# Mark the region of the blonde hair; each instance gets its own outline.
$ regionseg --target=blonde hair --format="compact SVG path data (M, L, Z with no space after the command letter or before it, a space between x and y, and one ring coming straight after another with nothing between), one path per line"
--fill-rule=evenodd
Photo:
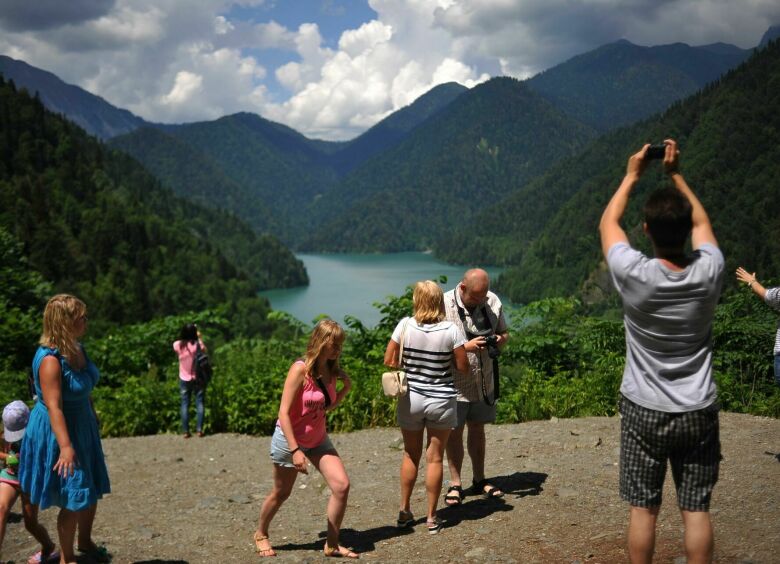
M342 327L335 321L328 319L323 319L317 323L312 332L309 341L305 357L306 373L313 377L317 376L315 373L317 360L325 347L332 342L341 345L344 341L346 336ZM338 358L333 360L328 360L328 368L331 374L339 370Z
M423 324L438 323L446 318L443 295L443 291L436 282L429 280L416 282L413 292L413 296L414 318L418 323Z
M44 346L58 349L60 354L67 360L70 365L76 368L81 368L79 343L75 334L75 322L82 316L86 315L87 309L85 303L74 296L66 294L59 294L54 296L48 301L43 314L43 329L39 343Z

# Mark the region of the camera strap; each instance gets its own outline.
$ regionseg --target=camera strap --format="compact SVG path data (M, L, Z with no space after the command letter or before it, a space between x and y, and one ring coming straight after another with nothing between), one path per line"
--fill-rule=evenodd
M466 335L469 340L479 336L482 336L494 333L490 319L488 315L487 306L483 304L482 309L483 317L488 328L481 330L475 326L479 333L473 333L468 329L468 325L466 320L467 314L464 307L462 307L458 301L458 291L456 287L455 294L455 304ZM488 406L493 406L499 398L499 365L497 357L492 359L494 393L492 402L487 393L482 365L482 356L481 351L478 355L480 366L480 376L483 399Z

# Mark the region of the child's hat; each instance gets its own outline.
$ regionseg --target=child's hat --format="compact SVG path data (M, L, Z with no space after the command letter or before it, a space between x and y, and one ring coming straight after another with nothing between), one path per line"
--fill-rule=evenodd
M2 418L4 429L4 438L7 442L12 443L16 442L22 439L25 433L25 429L28 423L30 411L27 405L22 400L15 400L4 407Z

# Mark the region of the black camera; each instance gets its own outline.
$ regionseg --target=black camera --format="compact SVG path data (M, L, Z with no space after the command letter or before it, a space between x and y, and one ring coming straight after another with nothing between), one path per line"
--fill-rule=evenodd
M647 150L645 154L645 159L650 160L663 159L665 155L666 149L666 144L657 144L655 145L651 145Z
M497 345L498 341L498 335L487 335L485 338L489 356L492 360L500 356L501 352Z

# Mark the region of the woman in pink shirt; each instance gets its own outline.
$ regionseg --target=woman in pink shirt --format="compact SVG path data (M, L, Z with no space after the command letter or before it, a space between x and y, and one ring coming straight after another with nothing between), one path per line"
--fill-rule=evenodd
M173 349L179 357L179 382L181 405L182 432L185 439L190 438L189 425L189 408L191 396L194 392L196 405L196 432L199 437L204 436L203 429L205 390L205 385L198 385L194 371L194 361L198 346L205 352L207 349L195 324L187 324L182 327L179 340L173 342Z
M275 556L268 535L271 520L292 491L298 472L308 474L307 459L323 476L331 492L327 508L327 536L324 548L325 556L357 558L357 553L339 545L339 532L346 508L350 484L342 462L326 431L325 413L338 405L351 388L350 378L340 369L338 362L345 337L343 329L334 321L326 319L316 325L310 337L305 357L296 361L289 369L283 389L276 428L271 441L270 453L273 464L274 486L262 504L257 531L253 534L257 553L261 556ZM337 379L343 383L339 391L335 390Z

